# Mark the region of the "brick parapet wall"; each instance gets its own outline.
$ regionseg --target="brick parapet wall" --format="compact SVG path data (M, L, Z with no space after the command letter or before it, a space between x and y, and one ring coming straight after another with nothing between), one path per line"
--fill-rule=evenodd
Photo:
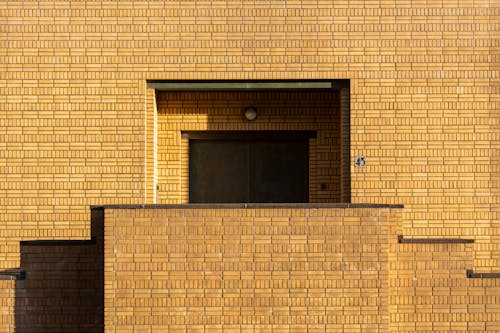
M197 330L206 332L268 330L284 331L293 330L314 332L328 330L387 332L388 322L388 241L389 223L400 221L401 210L382 208L342 208L198 209L105 209L105 332L143 330L159 332Z
M198 331L203 332L232 331L251 332L262 330L309 332L472 332L496 332L500 318L500 278L469 278L466 273L473 264L473 242L459 239L401 239L401 210L396 208L258 208L198 207L194 208L178 205L171 208L150 206L127 208L105 208L105 310L106 332L144 330L154 332L170 331L175 332Z

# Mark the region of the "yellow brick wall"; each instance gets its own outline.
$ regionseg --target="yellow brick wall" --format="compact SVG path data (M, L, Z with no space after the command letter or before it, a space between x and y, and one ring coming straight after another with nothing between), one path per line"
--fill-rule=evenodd
M240 208L179 205L174 207L109 207L104 209L105 241L105 264L104 268L105 290L105 332L190 332L259 332L398 332L402 333L423 332L498 332L500 317L500 279L467 278L466 272L473 264L473 243L400 244L397 240L400 233L401 209L382 207L318 207L302 208L290 206Z
M189 140L181 136L181 131L317 131L317 137L309 139L309 202L341 202L341 177L340 106L339 91L295 91L293 92L193 92L170 93L158 92L156 99L158 113L158 141L157 145L158 171L158 185L157 204L188 203ZM247 106L254 106L258 111L259 115L257 119L251 122L243 120L242 113ZM320 188L323 183L324 189Z
M15 265L18 259L13 250L18 239L43 237L74 238L88 235L88 205L96 203L142 203L146 198L144 161L146 144L144 138L148 101L145 81L151 79L351 79L351 156L367 155L367 168L352 170L353 202L402 203L406 205L405 222L414 235L466 235L478 238L476 266L484 268L498 267L498 249L488 245L498 232L497 201L498 187L491 177L498 174L489 162L496 161L499 138L493 127L498 121L497 79L494 65L498 49L495 37L499 7L495 1L426 2L390 1L279 2L263 3L224 1L217 2L113 1L92 2L14 1L0 4L2 23L0 86L2 148L0 152L2 221L13 231L2 231L5 265Z
M498 45L500 2L489 0L463 1L278 1L264 2L232 1L19 1L0 1L0 222L0 269L19 267L19 240L40 238L75 239L89 236L89 204L142 203L153 198L146 187L146 177L156 172L144 162L152 151L154 138L145 135L155 130L146 126L155 117L152 93L146 90L146 80L351 79L351 156L367 155L367 168L352 168L352 202L405 203L403 218L406 234L420 236L465 236L474 238L474 267L483 271L500 270L500 189ZM13 331L12 282L0 281L1 292L0 331Z
M193 208L183 206L171 208L144 209L104 208L105 220L105 332L185 332L189 331L209 332L388 332L388 244L396 241L395 225L401 220L401 209L375 208L316 207L312 208L277 207L273 208Z
M498 332L500 321L500 278L491 279L469 278L463 272L473 265L474 252L472 244L392 244L390 246L389 255L389 332L409 333L418 332L466 332L470 333L489 332Z

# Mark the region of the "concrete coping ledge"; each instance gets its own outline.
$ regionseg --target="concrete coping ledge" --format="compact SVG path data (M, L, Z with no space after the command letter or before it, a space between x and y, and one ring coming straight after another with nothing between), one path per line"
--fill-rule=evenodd
M451 238L404 238L404 236L400 235L398 235L398 243L403 244L457 244L457 243L461 244L474 243L474 239Z
M50 240L45 239L39 240L28 240L20 241L20 245L29 246L74 246L89 245L93 245L97 244L95 236L90 239L84 240Z
M382 209L386 208L391 209L400 209L404 208L404 205L394 204L362 204L340 203L238 203L234 204L155 204L131 205L122 205L118 204L112 205L92 205L90 209L174 209L326 209L330 208L335 209Z
M26 278L26 272L20 268L16 268L12 269L8 269L0 271L0 280L25 280Z
M347 79L333 79L331 80L217 80L213 81L209 80L193 81L186 80L182 81L156 80L147 80L147 87L158 90L169 91L230 91L267 90L310 89L334 89L349 88L351 82Z
M473 272L475 271L471 269L466 271L467 277L468 278L478 278L483 279L500 278L500 272L483 272L485 273L477 272Z

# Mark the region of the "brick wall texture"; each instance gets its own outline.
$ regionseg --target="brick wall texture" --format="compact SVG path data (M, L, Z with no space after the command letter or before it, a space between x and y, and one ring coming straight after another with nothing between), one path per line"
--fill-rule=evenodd
M401 209L374 208L300 208L206 209L184 207L163 209L105 209L104 280L105 332L404 332L497 332L500 324L500 279L470 279L465 275L473 260L473 244L397 244L397 236L400 231Z
M19 241L37 239L82 239L90 237L90 205L155 203L153 185L161 180L158 201L185 203L182 186L168 187L168 165L161 159L166 148L159 145L169 141L159 122L167 114L157 113L162 96L147 87L146 80L267 80L350 79L351 156L367 156L366 168L351 168L351 200L355 203L405 204L401 219L403 234L418 237L462 237L476 240L470 251L473 269L481 272L500 271L500 193L499 32L500 2L494 0L412 1L403 0L275 1L93 1L0 1L0 270L20 267ZM482 305L467 307L467 313L484 326L467 327L466 331L485 329L486 322L498 323L491 297L497 297L499 288L479 289L476 300L484 299ZM14 332L15 282L0 280L0 332ZM414 292L397 309L402 309L401 320L416 323L431 322L433 317L410 317L422 309L416 287L405 286ZM437 253L453 253L457 248L440 248ZM432 328L444 332L455 329L449 326ZM183 178L179 166L172 175ZM197 117L202 127L206 120Z
M389 242L395 243L397 238L388 236L400 220L400 210L327 208L319 209L278 208L274 209L105 209L105 332L145 331L150 332L220 332L224 330L234 332L388 332L388 312ZM461 278L465 280L464 269Z
M99 255L102 251L98 252L96 244L65 244L41 244L21 245L21 266L27 275L25 280L16 281L15 290L13 294L14 308L13 308L15 332L47 333L52 332L75 332L86 333L102 331L103 323L103 283L102 260Z

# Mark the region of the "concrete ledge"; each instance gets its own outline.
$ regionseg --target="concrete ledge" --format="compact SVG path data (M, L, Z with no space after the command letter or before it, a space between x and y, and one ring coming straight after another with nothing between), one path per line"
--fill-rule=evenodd
M500 278L500 272L484 272L486 273L475 272L472 270L467 270L466 272L467 278L479 278L484 279L488 278L489 279L496 278Z
M348 208L352 209L381 208L400 209L404 208L404 205L386 204L362 204L340 203L239 203L235 204L155 204L133 205L92 205L90 209L255 209L286 208L318 209L333 208Z
M398 243L403 244L440 244L461 243L459 244L474 243L474 239L449 238L404 238L404 236L400 235L398 237Z
M88 245L95 245L96 243L96 239L97 238L93 237L91 239L87 240L34 240L20 241L21 246L22 245L33 246L55 246Z
M336 79L332 80L231 80L227 81L223 80L209 81L211 80L199 81L187 81L147 80L147 87L153 89L169 91L229 91L252 90L263 90L304 89L334 89L349 88L351 82L347 79Z
M26 278L26 272L19 268L15 268L17 269L9 269L1 271L0 272L0 280L25 280Z

